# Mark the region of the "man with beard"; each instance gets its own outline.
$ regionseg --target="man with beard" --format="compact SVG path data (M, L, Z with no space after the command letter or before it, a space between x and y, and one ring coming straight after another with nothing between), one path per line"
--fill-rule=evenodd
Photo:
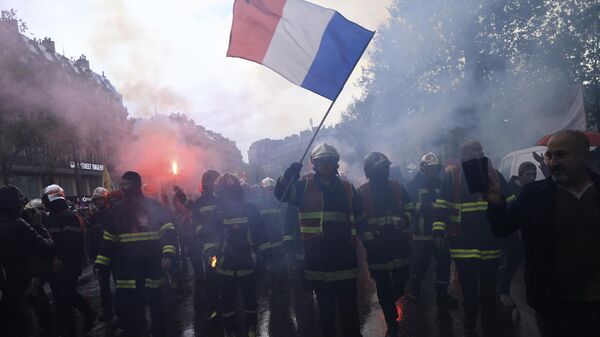
M521 229L525 251L525 279L528 304L536 310L536 317L541 337L584 337L598 336L600 329L600 255L600 176L588 170L590 142L581 131L566 130L557 132L550 137L544 158L551 174L548 178L525 185L515 203L507 203L499 187L493 183L486 197L489 204L488 215L495 235L508 236Z
M46 220L46 227L51 234L55 243L55 255L53 261L53 269L50 276L50 284L55 301L56 313L58 324L64 331L64 336L71 337L76 336L76 332L73 311L76 307L85 317L82 330L86 332L92 329L97 315L91 308L89 303L77 291L77 283L82 271L82 267L85 257L85 226L80 216L70 210L66 201L64 191L59 185L49 185L43 191L42 200L49 214Z
M31 226L20 217L27 201L18 188L9 185L0 188L0 330L3 336L10 337L23 337L28 336L27 303L25 291L30 280L28 268L28 257L33 255L42 258L51 255L54 243L49 234L39 223L35 228Z
M137 172L127 171L121 178L120 187L124 194L124 200L113 207L107 219L107 227L103 235L103 244L95 262L95 275L99 278L106 274L105 269L112 268L116 286L116 308L121 325L127 337L139 337L142 332L142 324L145 324L145 304L147 298L150 305L153 337L164 337L166 333L165 324L165 315L162 299L162 288L165 283L164 271L170 271L176 253L177 233L165 210L158 202L143 195L141 177Z

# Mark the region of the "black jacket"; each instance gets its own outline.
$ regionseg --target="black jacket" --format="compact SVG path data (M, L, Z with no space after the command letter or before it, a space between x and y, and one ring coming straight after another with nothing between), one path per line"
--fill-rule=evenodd
M525 278L527 301L530 306L536 309L543 307L550 298L551 290L550 286L552 277L551 273L556 262L554 240L556 228L556 221L555 214L556 206L553 198L556 185L550 176L544 180L531 183L525 186L515 202L511 203L508 207L489 204L487 212L487 216L492 226L492 230L495 236L505 237L516 231L521 230L525 251ZM600 190L600 175L589 172L596 189Z
M47 229L55 243L55 258L62 260L65 265L65 272L73 273L80 275L85 256L85 226L80 216L76 213L69 209L63 200L51 202L49 215L45 220L45 224Z
M30 276L28 268L28 256L37 256L42 257L51 255L54 244L48 232L42 226L37 226L35 229L21 218L10 218L0 214L0 285L6 296L17 296L21 295L27 286Z
M407 191L415 204L415 216L413 219L414 226L413 231L413 240L432 240L432 226L434 215L434 205L442 183L441 179L437 177L429 177L421 173L417 173L407 186Z

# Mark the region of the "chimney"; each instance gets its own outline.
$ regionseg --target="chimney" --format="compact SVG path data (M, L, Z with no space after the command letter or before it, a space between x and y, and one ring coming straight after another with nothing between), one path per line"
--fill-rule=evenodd
M79 58L79 59L75 61L75 65L81 70L84 72L88 72L90 71L90 67L89 62L86 58L86 56L82 54Z
M45 37L41 42L41 43L49 53L55 53L55 42L49 38L47 37Z
M17 34L19 33L18 22L16 19L7 19L3 20L0 20L0 30L4 31L5 32L13 34Z

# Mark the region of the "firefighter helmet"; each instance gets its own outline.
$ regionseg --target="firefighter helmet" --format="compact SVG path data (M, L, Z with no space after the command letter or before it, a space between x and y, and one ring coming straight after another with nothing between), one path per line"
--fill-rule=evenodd
M426 153L428 154L423 155L420 161L420 163L419 168L421 172L424 172L426 167L442 165L438 156L438 155L432 152Z
M218 177L215 183L215 194L218 196L230 196L241 195L244 191L242 187L239 179L233 174L229 172L227 172Z
M58 200L65 200L65 194L63 188L56 184L52 184L44 188L42 195L42 201L45 202L52 202Z
M261 186L262 188L266 188L275 187L276 183L272 178L268 177L266 178L264 178L261 182Z
M326 158L335 158L336 161L339 161L340 157L338 151L332 146L326 143L321 143L313 148L313 150L311 153L311 161L313 161L317 159Z
M213 184L220 175L216 170L212 170L212 169L203 173L202 178L202 185Z
M106 188L102 187L96 187L93 192L92 197L92 199L99 198L107 198L109 192Z
M45 209L42 201L40 198L36 198L31 200L25 205L25 209L32 209L43 210Z
M391 163L387 156L382 153L378 152L371 152L365 157L363 162L365 174L369 176L371 171L376 168L385 166L390 167Z

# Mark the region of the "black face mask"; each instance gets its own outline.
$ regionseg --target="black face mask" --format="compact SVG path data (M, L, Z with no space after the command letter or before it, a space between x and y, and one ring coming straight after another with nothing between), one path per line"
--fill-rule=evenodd
M136 186L130 186L132 187L126 189L122 189L124 196L125 199L128 200L135 199L143 195L141 188L137 188Z
M368 179L378 182L388 181L389 179L390 171L389 166L383 166L381 167L377 167L373 169L372 170Z

